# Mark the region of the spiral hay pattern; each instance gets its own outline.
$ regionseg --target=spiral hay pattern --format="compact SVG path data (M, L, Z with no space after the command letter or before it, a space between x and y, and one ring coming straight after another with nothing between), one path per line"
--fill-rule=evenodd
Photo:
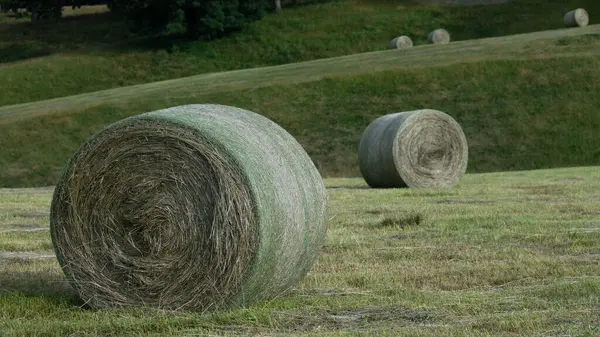
M433 31L428 34L428 43L433 44L446 44L450 42L450 36L449 32L444 29L439 28Z
M578 8L569 12L565 14L564 19L564 23L565 27L586 27L589 23L589 16L586 10L582 8Z
M413 41L407 36L398 36L390 41L390 49L400 49L409 48L413 47Z
M247 305L277 296L297 283L308 271L316 258L326 230L326 192L320 176L310 158L293 137L272 121L249 111L221 105L188 105L144 114L126 119L109 126L86 141L71 158L55 190L51 208L51 231L54 248L64 273L83 299L94 308L144 306L172 310L182 309L209 310Z
M451 116L436 110L425 109L384 115L372 122L365 130L361 138L358 152L361 175L372 188L388 188L401 187L424 188L449 187L456 185L467 169L468 151L467 141L459 124Z

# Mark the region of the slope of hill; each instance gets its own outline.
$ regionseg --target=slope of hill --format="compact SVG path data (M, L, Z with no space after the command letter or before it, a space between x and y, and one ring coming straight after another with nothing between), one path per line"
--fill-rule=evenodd
M0 108L0 143L0 186L35 186L52 184L71 153L90 135L110 123L130 115L171 106L194 103L220 103L250 109L275 120L299 140L326 176L353 176L358 175L356 149L361 133L371 120L382 114L421 108L435 108L449 113L463 126L470 145L469 172L474 172L600 164L600 115L597 111L600 68L600 26L591 26L586 28L550 31L506 37L460 42L444 46L425 46L406 51L384 51L288 65L198 76L28 104Z
M348 0L314 4L285 9L280 15L271 14L236 34L218 41L189 43L168 38L149 38L128 33L125 26L108 13L90 14L92 9L72 12L60 23L31 27L25 22L6 24L12 20L4 17L0 26L0 77L2 84L0 95L0 106L71 95L105 89L213 72L282 64L386 49L390 39L401 34L411 35L416 44L424 44L428 32L441 26L451 31L453 41L506 35L561 28L564 13L576 7L585 7L592 13L600 13L600 2L592 0L516 0L505 4L461 7L443 7L419 4L407 0L375 1Z
M251 89L279 84L303 83L334 76L347 76L386 70L416 68L429 68L453 64L489 60L518 60L589 56L597 55L600 48L600 24L578 29L563 29L485 39L462 41L442 46L428 45L406 50L395 50L358 54L346 56L278 66L208 74L160 82L155 82L29 103L0 107L0 124L15 119L70 110L76 111L107 103L126 103L130 101L150 98L155 99L158 95L183 97L188 94L193 95Z

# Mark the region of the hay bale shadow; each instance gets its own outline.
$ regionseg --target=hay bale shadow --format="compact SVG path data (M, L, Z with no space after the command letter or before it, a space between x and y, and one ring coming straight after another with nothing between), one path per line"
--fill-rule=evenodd
M474 199L468 200L459 200L443 199L441 200L433 200L427 201L428 203L443 204L474 204L472 205L479 204L493 204L496 202L492 200L478 200Z
M16 257L8 259L0 259L0 293L0 297L11 295L18 295L31 298L40 298L58 304L66 304L74 306L83 307L85 303L81 300L59 269L45 261L25 257L21 258Z
M281 313L279 317L287 331L298 333L303 333L327 330L340 331L369 329L384 326L388 328L395 328L417 326L439 322L443 318L433 312L425 310L398 306L394 307L374 307L352 308L336 310L327 310L320 312L314 312L303 314L288 315Z
M332 187L327 187L327 189L362 189L372 189L371 187L367 186L330 186Z

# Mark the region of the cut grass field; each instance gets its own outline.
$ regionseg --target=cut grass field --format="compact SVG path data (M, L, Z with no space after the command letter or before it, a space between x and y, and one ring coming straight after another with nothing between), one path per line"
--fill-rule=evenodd
M351 336L362 334L410 336L598 336L600 330L600 167L575 168L468 175L453 189L423 190L402 189L382 190L369 189L361 179L326 179L330 201L330 223L325 246L319 259L306 278L285 296L249 308L209 314L128 310L92 310L85 308L70 288L52 255L49 231L17 232L24 229L47 228L51 189L1 189L0 195L0 335L70 335L84 336L107 335L272 335Z
M279 15L270 15L232 36L213 42L189 42L132 35L110 13L99 13L97 7L70 12L60 24L35 26L0 15L0 187L51 186L71 154L86 138L111 122L143 112L189 103L220 103L248 109L273 119L300 141L325 177L358 176L356 152L361 133L371 121L382 114L424 108L441 109L462 125L469 143L469 172L454 189L373 190L358 178L325 178L330 200L330 227L320 259L303 281L281 298L244 309L217 313L169 312L149 310L91 310L84 305L67 283L54 257L48 227L52 188L0 189L0 336L195 335L268 335L351 336L369 334L400 336L600 336L600 95L600 26L561 30L563 13L580 6L600 14L600 2L593 0L515 0L503 5L450 8L412 4L408 1L366 1L352 0L287 8ZM444 46L419 46L405 51L384 51L392 37L408 33L418 45L423 44L429 31L440 26L450 30L454 42ZM548 170L472 174L478 172L558 167L579 166Z

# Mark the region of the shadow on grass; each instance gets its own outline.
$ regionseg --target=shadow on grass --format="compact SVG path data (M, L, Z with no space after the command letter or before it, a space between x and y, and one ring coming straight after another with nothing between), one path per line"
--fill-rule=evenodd
M5 23L0 26L0 63L16 62L38 57L46 56L61 52L77 52L110 45L131 37L125 23L112 13L101 13L84 14L64 17L57 21L41 21L35 24L23 21Z
M311 312L304 315L295 314L289 317L283 313L278 317L284 326L293 327L288 330L298 333L313 332L326 330L335 331L362 330L376 329L384 326L388 329L394 329L404 327L417 326L427 324L433 324L440 321L441 317L433 312L426 310L397 306L395 307L376 307L350 308L343 310L316 312Z
M164 50L169 52L178 51L189 51L193 43L198 41L192 41L187 38L185 34L172 34L170 35L142 36L134 40L127 41L123 43L116 44L110 48L114 50L130 50L145 51Z
M40 57L45 56L52 54L52 50L49 48L44 46L26 45L14 43L4 46L0 46L0 63L16 62L24 59Z
M31 259L1 259L0 278L0 297L5 296L16 296L42 299L57 304L66 304L72 306L84 306L84 302L79 297L60 271L46 261Z
M336 190L338 189L342 189L340 190L347 189L357 189L361 190L374 189L368 186L352 186L348 185L350 186L330 186L326 188L328 189Z
M184 51L189 47L191 41L184 34L156 35L134 32L128 24L114 13L105 12L63 17L59 21L51 22L40 22L34 25L29 22L16 22L0 25L0 64L19 61L61 53L82 54L93 52L100 49L112 52L143 51L165 50L170 52L175 50Z

